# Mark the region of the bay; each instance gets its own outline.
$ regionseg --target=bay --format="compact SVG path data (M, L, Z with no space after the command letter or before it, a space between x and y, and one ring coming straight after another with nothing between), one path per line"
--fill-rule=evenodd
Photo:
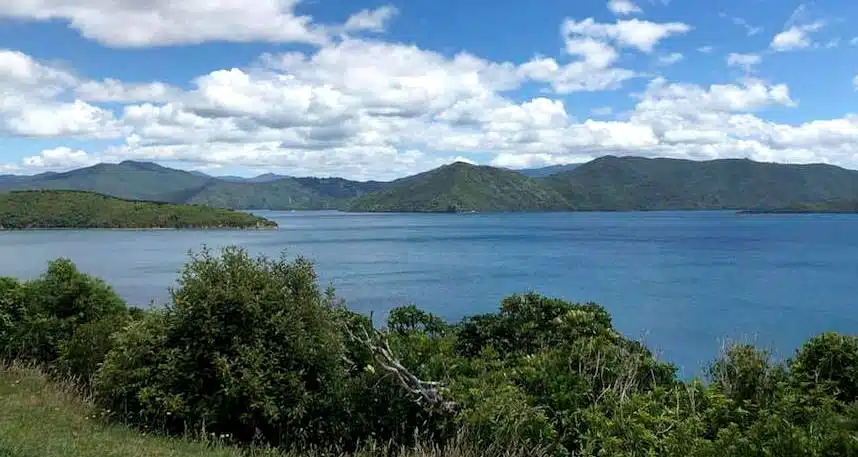
M472 314L495 311L502 297L529 290L574 301L602 303L612 315L617 328L629 337L641 339L662 358L675 363L684 377L698 374L726 340L737 340L771 348L781 357L788 357L806 338L827 330L858 334L858 313L855 306L858 289L858 216L846 214L816 215L740 215L730 212L431 214L353 214L333 212L256 212L279 222L280 228L272 231L70 230L0 232L0 275L31 279L42 272L51 258L68 257L82 270L107 280L130 304L164 303L189 250L239 244L254 254L304 256L315 261L322 285L332 284L353 309L383 317L391 307L410 303L453 320Z

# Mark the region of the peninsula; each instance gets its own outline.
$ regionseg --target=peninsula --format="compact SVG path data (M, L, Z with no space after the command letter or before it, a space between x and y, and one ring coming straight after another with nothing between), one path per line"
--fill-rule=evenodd
M161 228L177 229L272 228L277 226L276 222L244 212L198 205L178 204L123 199L92 192L68 190L32 190L0 193L0 229L98 228L146 229Z

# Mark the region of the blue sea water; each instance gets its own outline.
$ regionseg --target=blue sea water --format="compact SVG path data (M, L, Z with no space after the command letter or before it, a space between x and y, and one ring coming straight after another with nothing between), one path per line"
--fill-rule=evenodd
M68 256L84 271L102 277L132 304L164 303L189 250L238 244L253 253L301 255L314 260L323 285L333 284L351 308L383 317L392 306L411 303L450 319L495 310L503 296L530 290L575 301L596 301L612 313L616 327L629 337L641 339L661 357L676 364L684 377L699 374L703 365L715 357L725 340L747 341L774 349L780 357L787 357L808 337L829 330L858 334L858 215L740 215L730 212L475 214L353 214L330 212L257 212L280 223L278 231L169 231L77 230L0 232L0 275L30 278L41 273L50 259Z

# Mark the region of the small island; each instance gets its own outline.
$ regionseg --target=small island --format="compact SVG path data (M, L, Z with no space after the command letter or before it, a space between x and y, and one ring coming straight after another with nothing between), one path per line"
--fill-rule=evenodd
M123 199L92 192L71 190L32 190L0 193L0 229L50 229L71 228L78 229L101 228L128 229L251 229L276 228L277 224L270 220L245 212L194 205Z

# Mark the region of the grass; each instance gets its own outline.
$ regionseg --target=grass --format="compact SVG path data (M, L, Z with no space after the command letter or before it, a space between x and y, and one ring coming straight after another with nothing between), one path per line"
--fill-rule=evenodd
M180 439L174 439L148 435L119 425L111 425L100 422L96 409L78 395L70 386L56 385L50 382L38 370L13 366L8 368L0 368L0 457L140 457L144 456L161 457L173 456L192 457L239 457L243 454L237 449Z
M356 454L348 456L338 453L297 453L258 449L241 448L196 440L164 437L145 433L120 425L106 423L99 419L99 412L69 383L54 383L39 370L18 365L4 366L0 363L0 457L234 457L368 457L381 456L420 457L539 457L545 453L533 451L518 451L506 449L477 449L464 445L454 446L444 452L430 446L392 452L383 445L368 446Z

